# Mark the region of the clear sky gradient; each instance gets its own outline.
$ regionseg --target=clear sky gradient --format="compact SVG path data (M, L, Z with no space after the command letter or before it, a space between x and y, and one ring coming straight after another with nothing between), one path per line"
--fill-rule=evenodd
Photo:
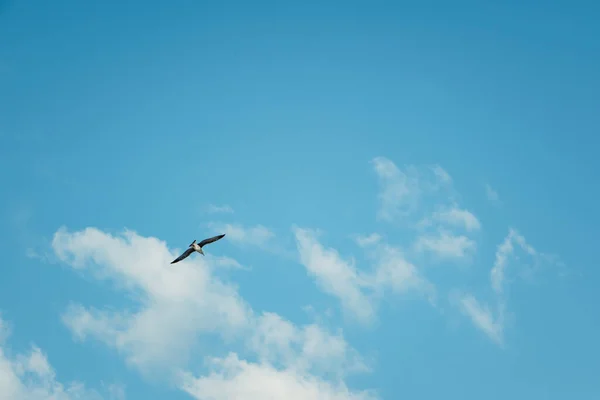
M0 400L148 399L248 400L543 399L600 399L600 304L597 248L600 108L600 6L591 1L402 2L148 1L0 0L0 218ZM189 243L222 232L226 237L176 265L169 264Z

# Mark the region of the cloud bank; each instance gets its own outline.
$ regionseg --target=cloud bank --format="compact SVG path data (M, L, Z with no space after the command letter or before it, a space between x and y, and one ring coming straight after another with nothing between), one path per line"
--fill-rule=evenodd
M179 250L169 250L165 242L155 238L143 237L130 230L116 236L92 228L71 232L63 228L55 234L52 244L58 257L73 268L86 270L98 278L114 281L119 289L137 297L138 309L106 312L74 303L63 315L64 321L78 340L97 339L123 354L128 364L146 374L171 374L170 380L178 383L181 389L199 399L229 399L236 396L251 399L265 398L265 393L295 394L298 399L320 398L359 399L373 398L370 393L350 390L344 382L345 374L369 370L345 340L342 333L333 334L317 324L298 326L276 314L256 311L238 294L236 287L221 280L212 274L209 258L188 258L174 268L168 263ZM190 349L195 348L203 338L213 335L237 345L240 353L232 352L224 357L207 358L209 373L198 377L188 370Z
M116 310L72 301L61 317L77 342L99 341L121 355L127 364L147 378L166 381L194 398L204 400L285 398L294 400L315 399L379 399L377 390L350 386L350 375L371 373L373 368L346 339L342 328L335 331L319 322L299 324L269 310L256 310L241 295L236 285L216 275L215 271L222 266L242 267L237 260L227 257L191 257L173 266L168 263L182 252L158 238L144 236L132 230L114 234L92 227L74 231L62 226L53 236L52 250L56 258L74 270L110 284L134 302L130 307ZM461 205L451 175L440 166L398 166L386 157L376 157L371 162L379 187L375 217L382 231L369 233L351 232L351 246L342 251L328 244L328 236L315 227L291 225L294 248L285 248L272 229L260 224L252 226L234 222L209 222L209 228L226 234L229 242L241 248L263 251L273 256L295 260L317 287L339 306L346 320L369 326L376 320L381 303L399 296L415 296L436 307L446 298L478 329L500 346L504 346L508 305L505 288L510 282L517 251L537 265L548 257L533 248L513 227L498 247L489 273L490 303L482 302L481 296L459 287L447 287L428 276L434 264L472 265L483 225L474 212ZM116 400L125 396L122 389L115 385L103 396L77 383L64 385L57 382L51 367L39 349L33 348L30 353L10 360L0 352L0 386L15 399L25 399L32 390L42 399L108 398ZM210 206L210 213L232 213L230 206ZM213 350L200 361L194 357L198 349ZM404 233L400 240L394 240L396 230Z

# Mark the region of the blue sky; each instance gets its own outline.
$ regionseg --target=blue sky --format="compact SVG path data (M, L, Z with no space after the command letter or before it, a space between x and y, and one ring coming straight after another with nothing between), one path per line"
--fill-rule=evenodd
M600 328L596 234L600 216L597 205L600 68L599 7L591 2L449 2L278 2L108 1L102 2L11 0L0 3L0 245L4 259L0 279L0 400L9 399L313 399L591 399L600 396L598 335ZM181 263L168 264L193 240L224 232L227 237Z

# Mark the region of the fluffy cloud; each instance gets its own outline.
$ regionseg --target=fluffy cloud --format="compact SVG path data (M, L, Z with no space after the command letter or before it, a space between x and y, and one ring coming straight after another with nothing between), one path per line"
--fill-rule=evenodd
M356 353L346 342L341 335L331 335L315 324L299 327L273 313L265 313L256 320L255 329L247 346L258 355L256 363L241 359L237 353L231 352L225 357L211 357L206 360L210 372L203 376L197 377L185 372L180 375L180 387L194 398L201 400L211 400L246 399L250 400L279 399L310 400L314 399L365 400L377 399L376 393L369 391L354 391L348 388L343 379L346 374L369 370Z
M240 359L239 355L233 352L224 357L214 357L206 359L210 372L204 376L196 377L189 373L181 373L180 378L180 387L196 399L207 400L248 399L248 400L277 399L285 398L301 400L323 399L356 400L377 399L376 393L368 391L354 391L348 388L343 379L348 373L367 371L368 367L362 361L356 352L349 346L341 335L331 335L315 324L300 328L273 313L265 313L257 319L255 328L247 346L258 355L256 363Z
M74 382L64 385L56 380L56 375L46 356L38 347L34 346L25 354L17 354L13 357L7 357L11 352L6 350L6 341L10 333L6 323L0 317L0 400L100 400L104 399L113 400L124 400L124 392L120 393L123 397L114 397L110 391L105 398L97 391L87 389L83 383Z
M208 375L200 378L194 378L189 375L183 375L183 386L184 390L198 400L226 400L233 399L256 400L277 400L281 399L300 400L326 399L331 400L373 400L377 398L374 394L368 391L352 391L342 382L333 383L324 381L311 375L292 368L281 370L264 363L251 363L239 359L237 355L233 353L224 358L214 358L210 360L212 372Z
M336 336L328 332L315 323L301 327L297 326L274 313L265 312L258 318L248 345L257 355L261 362L294 369L294 370L328 375L332 374L339 378L343 377L346 373L365 372L370 370L355 350L348 345L340 331Z
M332 334L316 323L300 327L274 313L256 313L238 294L236 287L219 279L211 273L211 259L207 257L191 257L173 266L169 263L179 252L169 250L165 242L127 231L117 237L91 227L75 233L63 228L56 232L52 244L59 259L75 268L87 270L99 279L110 279L116 283L116 287L136 297L138 309L114 311L100 310L73 304L62 317L76 337L82 340L93 337L116 349L124 355L128 363L145 373L159 371L179 381L182 389L199 398L219 399L238 394L250 399L255 390L248 386L247 378L265 394L268 387L283 393L292 393L299 387L307 387L309 398L327 398L330 394L342 399L356 398L354 392L347 388L344 382L344 374L368 370L357 354L346 342L341 333ZM227 339L229 344L236 343L240 351L224 359L229 361L208 375L196 378L189 372L176 372L187 370L189 353L206 334ZM248 360L241 360L238 353L248 355Z
M139 302L139 309L134 311L126 310L118 312L88 309L76 304L72 305L62 318L80 340L93 336L116 348L125 355L128 362L143 370L150 370L156 367L180 365L187 360L189 349L194 347L198 333L227 332L235 333L249 324L249 307L240 297L234 287L214 278L211 274L207 259L202 257L191 257L173 267L169 263L180 251L171 252L163 241L153 238L142 237L128 230L121 236L113 236L93 228L88 228L82 231L72 233L63 228L55 233L52 244L58 258L76 268L86 268L99 279L111 279L118 287L136 295Z

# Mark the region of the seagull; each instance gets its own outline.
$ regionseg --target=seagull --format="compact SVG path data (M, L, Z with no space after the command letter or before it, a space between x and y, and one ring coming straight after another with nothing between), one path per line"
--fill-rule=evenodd
M190 244L188 249L182 254L177 258L170 263L173 264L178 262L186 258L195 251L203 255L205 255L201 247L219 240L225 236L225 234L221 234L210 238L205 239L199 243L196 243L196 239Z

